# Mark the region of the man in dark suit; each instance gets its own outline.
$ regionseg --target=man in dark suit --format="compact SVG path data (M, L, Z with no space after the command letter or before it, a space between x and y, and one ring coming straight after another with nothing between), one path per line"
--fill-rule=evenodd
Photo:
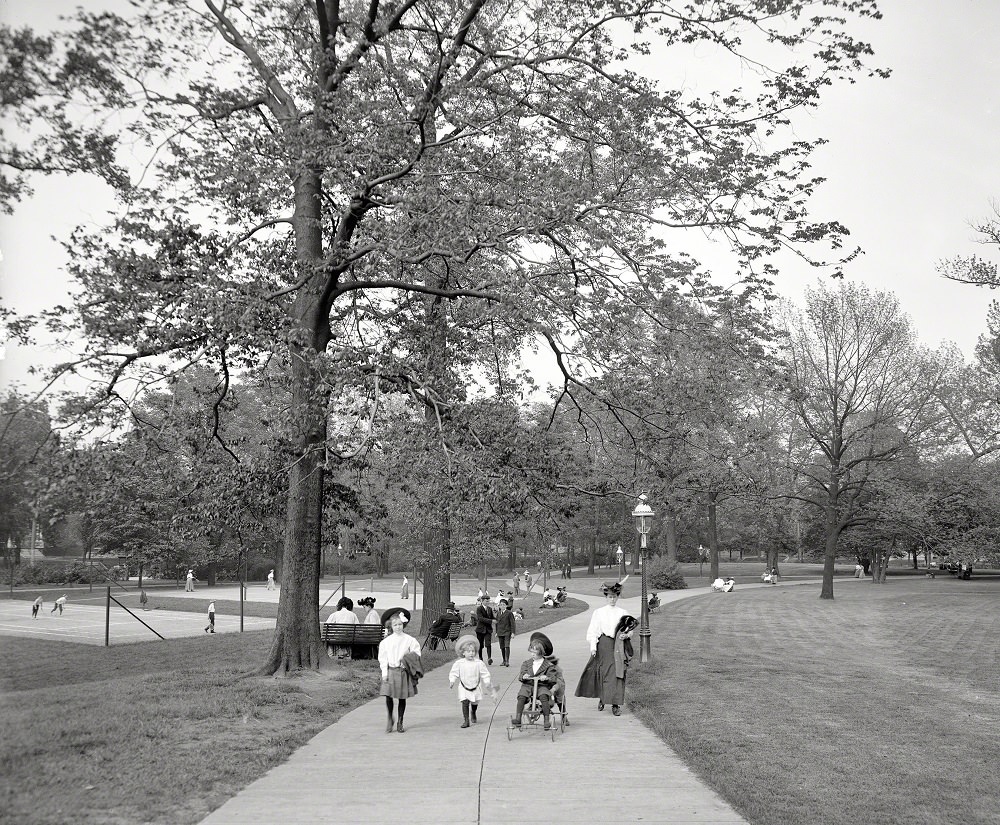
M429 631L429 648L436 649L440 640L447 639L452 625L462 623L462 619L456 607L454 602L449 602L444 613L433 623Z

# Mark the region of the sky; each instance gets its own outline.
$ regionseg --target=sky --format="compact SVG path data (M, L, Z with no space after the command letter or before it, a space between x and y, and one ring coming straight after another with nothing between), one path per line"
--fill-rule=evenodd
M1000 4L990 0L882 0L883 20L856 26L856 34L872 43L876 53L874 64L893 70L888 80L862 78L829 91L818 110L796 115L794 129L802 139L822 136L829 141L813 157L814 172L828 179L811 202L814 219L840 221L850 229L852 245L860 245L865 253L844 269L847 279L895 293L923 343L935 348L943 341L955 342L969 358L984 326L991 293L943 279L934 268L943 258L975 254L1000 260L1000 250L979 245L972 224L991 216L993 203L1000 205ZM0 215L0 300L23 313L66 301L68 280L63 270L65 259L60 243L78 223L101 224L110 202L106 193L91 181L81 177L39 180L34 198L20 205L13 216ZM27 389L38 389L40 381L27 375L28 367L65 361L68 355L44 346L28 350L0 343L0 386L16 381ZM49 25L56 13L72 9L78 2L48 0L43 4L0 0L0 21L13 24ZM800 303L804 288L816 284L817 272L801 264L785 267L775 285L779 293ZM705 82L705 55L694 57L680 80L691 88ZM100 7L120 0L101 0Z

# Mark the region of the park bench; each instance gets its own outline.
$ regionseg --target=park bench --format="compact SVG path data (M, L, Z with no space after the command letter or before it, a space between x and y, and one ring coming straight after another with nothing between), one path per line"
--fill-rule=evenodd
M342 624L322 623L321 628L321 639L328 646L350 647L352 658L377 658L377 648L383 637L383 629L382 625L366 624Z
M463 622L455 622L450 625L447 636L443 638L437 637L444 650L448 648L449 641L453 644L460 636L463 626ZM427 646L433 634L428 633L423 643L422 648Z

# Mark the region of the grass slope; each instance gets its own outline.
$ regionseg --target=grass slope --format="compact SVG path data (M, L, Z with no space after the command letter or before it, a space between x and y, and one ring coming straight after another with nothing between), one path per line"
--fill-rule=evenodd
M912 578L892 580L881 586L863 582L837 584L835 601L818 600L818 586L775 587L699 597L668 606L652 616L653 661L630 670L628 700L631 709L754 825L824 825L952 823L1000 823L1000 665L1000 584Z

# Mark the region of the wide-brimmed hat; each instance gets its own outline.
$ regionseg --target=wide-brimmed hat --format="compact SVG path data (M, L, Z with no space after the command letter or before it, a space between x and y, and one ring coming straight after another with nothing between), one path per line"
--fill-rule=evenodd
M551 640L543 633L537 631L532 633L529 639L529 647L536 642L541 643L543 656L548 656L552 655L554 649Z
M466 645L471 644L478 650L479 643L477 637L468 634L458 638L455 643L455 649L456 653L461 654L463 649Z
M403 607L393 607L386 610L382 615L381 622L385 627L389 627L390 621L392 617L401 613L407 623L411 620L410 611Z
M605 582L601 584L600 589L601 593L605 595L611 594L620 595L622 591L622 582L617 582L611 583Z
M452 600L446 604L446 609L452 610L456 610L457 609L455 604Z

